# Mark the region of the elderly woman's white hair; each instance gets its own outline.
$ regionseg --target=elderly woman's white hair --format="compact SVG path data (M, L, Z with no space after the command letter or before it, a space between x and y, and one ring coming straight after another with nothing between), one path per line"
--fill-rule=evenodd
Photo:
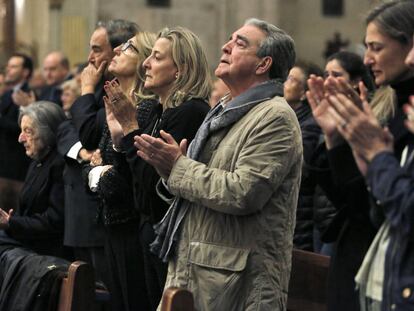
M74 93L76 97L79 97L81 94L81 89L79 85L75 79L70 79L72 80L68 80L62 83L60 87L63 91L67 89L69 89Z
M20 107L19 121L19 125L24 115L28 117L33 121L33 126L37 129L38 133L38 138L42 143L43 146L47 147L51 147L56 145L56 134L58 127L65 119L65 115L62 108L56 104L51 102L45 101L39 101L24 107Z

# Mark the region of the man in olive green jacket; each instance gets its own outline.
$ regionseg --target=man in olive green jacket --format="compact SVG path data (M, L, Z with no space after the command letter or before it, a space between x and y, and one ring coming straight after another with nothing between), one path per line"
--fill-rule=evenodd
M157 229L158 237L152 246L152 250L170 263L165 287L176 286L189 289L193 293L196 310L285 310L290 272L293 234L302 160L302 147L300 130L295 114L283 98L282 84L295 60L294 42L286 33L271 24L255 19L249 19L230 39L222 48L223 55L215 73L226 83L231 92L208 114L186 154L186 142L176 143L168 133L162 132L163 140L144 135L135 139L139 155L154 166L166 182L169 191L177 197Z

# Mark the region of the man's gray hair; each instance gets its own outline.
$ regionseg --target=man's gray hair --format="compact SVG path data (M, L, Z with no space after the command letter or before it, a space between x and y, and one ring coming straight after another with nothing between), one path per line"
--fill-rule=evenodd
M252 25L263 31L266 37L261 43L257 52L257 56L260 57L270 56L272 58L273 62L269 72L269 77L272 79L281 79L282 81L286 80L290 69L294 66L296 57L294 40L284 31L274 25L262 20L255 18L246 19L245 25Z
M48 101L38 101L25 107L20 108L19 120L18 120L21 125L21 121L24 115L28 117L33 121L33 126L37 129L38 133L38 138L42 143L43 146L47 147L47 146L51 147L56 145L57 136L56 136L57 130L60 124L66 119L64 112L62 108L56 104Z
M133 22L121 19L114 20L110 20L105 22L100 20L97 24L97 28L104 28L107 32L109 42L112 48L115 48L125 42L129 39L137 34L140 30L139 26Z

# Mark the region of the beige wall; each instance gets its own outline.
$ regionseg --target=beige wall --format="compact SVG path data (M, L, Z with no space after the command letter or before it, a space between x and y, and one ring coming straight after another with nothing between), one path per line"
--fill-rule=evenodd
M368 10L370 6L370 1L364 0L358 1L344 0L344 15L341 17L325 17L321 15L321 1L317 0L295 0L295 5L289 9L291 14L285 14L282 23L295 40L299 59L300 58L311 60L321 65L324 63L323 56L327 40L333 37L334 32L340 32L343 39L349 40L353 46L361 43L363 39L365 30L364 21L364 15Z
M325 48L326 41L332 37L334 32L338 31L355 46L362 41L364 32L363 15L376 0L344 0L344 16L337 18L328 18L321 15L321 0L171 0L171 8L152 8L146 6L146 0L65 0L61 10L49 10L48 0L25 0L25 6L24 13L18 22L17 33L19 41L36 49L39 59L43 58L47 52L53 49L61 49L68 54L72 63L86 60L90 35L98 19L125 18L136 22L144 29L156 32L163 27L179 25L189 28L199 35L202 41L212 68L214 68L221 54L220 48L234 30L241 25L246 18L253 17L262 18L279 26L289 32L295 40L299 57L323 65L323 52Z
M253 17L262 18L279 26L289 32L295 40L297 48L297 54L301 58L313 61L321 65L324 63L323 57L326 41L332 37L335 31L340 31L344 38L351 41L352 45L357 45L362 41L364 32L363 15L376 0L344 0L344 14L341 18L322 17L322 0L182 0L171 0L171 8L147 8L145 0L123 0L124 6L112 0L99 0L99 11L98 15L102 18L112 18L115 11L117 17L135 20L142 28L155 31L167 25L181 25L189 28L199 35L207 51L207 56L213 68L221 55L220 48L232 32L243 23L246 18Z
M40 57L46 53L49 47L49 33L50 25L48 0L34 0L36 1L25 0L20 14L16 11L16 33L17 47L21 49L21 51L31 54L35 57L35 62Z
M211 68L215 67L221 55L220 48L232 32L243 23L245 19L254 16L259 16L267 19L272 22L278 22L277 8L279 2L288 0L257 0L253 1L249 0L171 0L171 8L160 8L146 7L146 0L123 0L123 6L118 5L121 2L116 2L109 0L99 0L99 17L103 19L108 19L113 17L113 12L117 12L116 17L128 19L135 21L144 29L156 32L166 26L174 26L179 25L189 28L199 36L203 43Z
M18 47L21 51L32 54L35 58L38 65L41 65L42 60L49 51L56 50L62 50L67 54L72 64L86 60L88 49L89 38L97 19L97 0L65 0L61 9L54 9L52 11L49 7L49 0L15 0L24 2L24 6L22 12L16 15L16 31Z

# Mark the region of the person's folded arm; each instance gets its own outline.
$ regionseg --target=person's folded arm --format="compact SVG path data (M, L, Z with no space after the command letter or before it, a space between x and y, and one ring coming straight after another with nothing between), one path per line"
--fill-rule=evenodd
M84 147L88 150L93 150L97 148L101 137L103 128L106 121L105 111L104 108L100 107L96 101L94 94L86 94L77 98L71 108L71 111L73 123L79 134L79 139Z
M366 177L367 183L373 195L380 205L384 207L386 217L390 222L391 226L397 228L404 230L406 234L410 232L414 225L414 179L413 172L401 167L396 157L390 152L382 152L375 156L368 167L368 172Z

